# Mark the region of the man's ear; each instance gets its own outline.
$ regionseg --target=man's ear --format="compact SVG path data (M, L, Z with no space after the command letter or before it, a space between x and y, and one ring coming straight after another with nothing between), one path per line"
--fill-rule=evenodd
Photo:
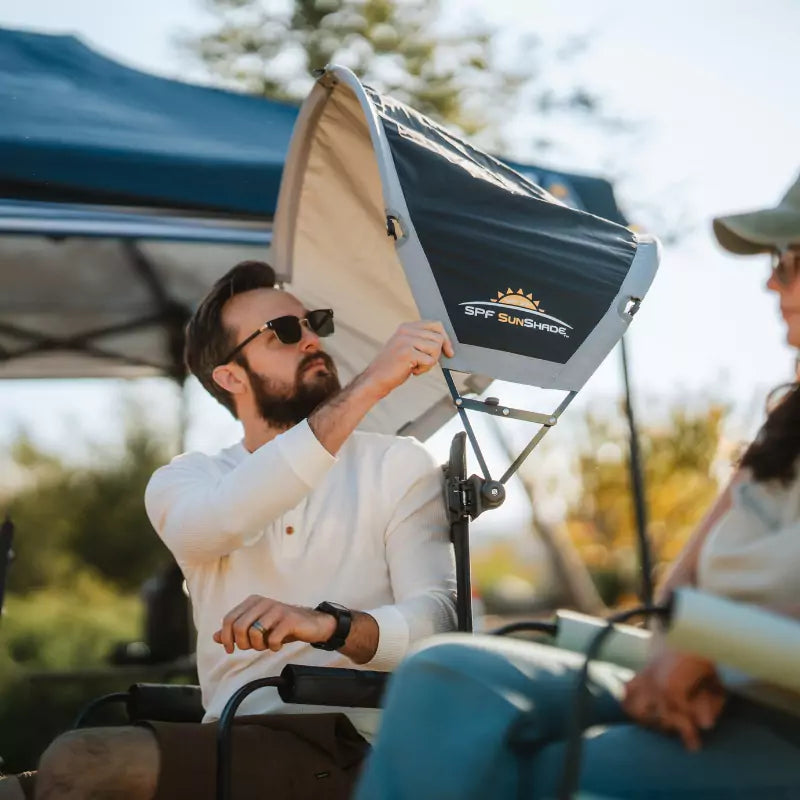
M224 390L234 395L244 393L247 388L244 371L242 368L234 364L226 364L215 367L211 375L213 381Z

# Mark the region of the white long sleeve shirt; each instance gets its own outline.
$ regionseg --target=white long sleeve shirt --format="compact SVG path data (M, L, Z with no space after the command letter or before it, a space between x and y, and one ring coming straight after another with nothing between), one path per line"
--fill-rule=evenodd
M197 664L207 721L218 717L232 693L251 679L278 674L287 663L358 668L347 657L299 642L284 645L279 652L246 650L229 654L211 638L226 613L251 594L260 594L286 603L313 607L326 599L373 615L379 627L379 643L373 659L360 668L391 671L415 640L455 628L454 567L443 500L441 471L427 451L414 439L355 432L333 458L304 421L250 454L240 442L214 456L196 453L182 455L153 473L144 500L150 520L182 568L189 589L197 633ZM241 714L338 710L311 706L284 705L273 688L253 692L240 708ZM340 709L349 715L362 734L371 735L377 723L376 711Z

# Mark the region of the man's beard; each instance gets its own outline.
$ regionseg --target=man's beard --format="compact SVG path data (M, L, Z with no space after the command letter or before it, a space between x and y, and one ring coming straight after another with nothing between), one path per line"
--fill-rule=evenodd
M282 384L253 372L246 360L242 365L249 377L259 414L270 426L281 428L286 428L296 424L305 419L323 402L338 392L341 388L334 362L328 354L320 351L308 355L299 363L293 386ZM306 371L308 365L317 360L326 371L319 371L317 365Z

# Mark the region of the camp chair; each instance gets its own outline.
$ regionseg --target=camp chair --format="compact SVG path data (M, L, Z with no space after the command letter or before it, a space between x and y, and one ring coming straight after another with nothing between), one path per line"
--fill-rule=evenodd
M446 472L445 494L457 564L458 630L472 631L468 524L486 510L501 506L507 482L571 402L580 389L625 332L653 280L659 260L659 242L614 223L568 207L518 173L403 104L362 85L349 69L333 66L322 70L298 117L282 179L272 249L274 269L307 304L337 309L336 359L345 380L360 371L397 326L399 306L402 319L440 319L455 348L455 357L443 360L442 369L411 380L390 394L367 418L367 428L404 418L409 422L399 432L426 436L456 410L466 430L454 439ZM242 687L229 702L220 722L220 797L226 794L229 776L229 727L236 709L247 694L266 685L276 686L285 700L327 705L378 705L386 675L356 670L324 670L292 666L280 677L265 678ZM500 478L492 478L466 411L531 422L539 429ZM542 412L514 408L495 398L477 399L464 395L496 378L564 393L556 408ZM482 474L467 476L465 439L469 439ZM371 331L370 341L346 323L356 318Z

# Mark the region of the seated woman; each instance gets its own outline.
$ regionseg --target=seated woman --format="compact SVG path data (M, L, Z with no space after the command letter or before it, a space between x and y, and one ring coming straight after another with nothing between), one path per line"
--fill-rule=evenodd
M558 797L581 655L542 645L496 638L455 636L441 637L406 661L392 679L378 743L360 782L358 800L468 800L472 798L551 798ZM669 651L656 636L650 662L639 674L605 663L593 664L590 727L584 732L580 788L587 796L617 798L800 798L800 716L725 691L713 663L693 655ZM771 411L757 438L745 452L736 475L694 533L661 589L662 598L678 585L691 585L733 599L765 606L800 618L800 383ZM717 219L713 225L721 245L736 253L774 252L776 256L767 287L778 295L790 345L800 346L800 179L777 208Z

